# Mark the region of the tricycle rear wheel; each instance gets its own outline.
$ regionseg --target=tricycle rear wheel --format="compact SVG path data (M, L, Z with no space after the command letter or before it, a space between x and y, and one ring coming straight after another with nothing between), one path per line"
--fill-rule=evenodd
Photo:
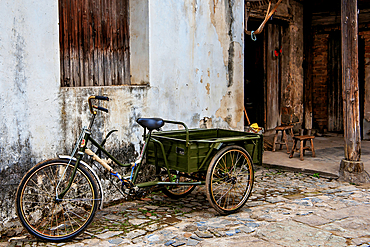
M189 194L195 189L196 185L167 185L162 188L162 192L169 197L175 199L183 198ZM194 181L191 177L191 175L186 173L174 171L170 171L172 177L171 180L175 182L190 182ZM162 177L162 181L170 181L167 171L165 171L165 173Z
M243 207L250 195L252 190L254 179L253 162L246 150L240 146L232 145L233 146L228 146L220 150L212 159L208 168L206 179L206 187L207 197L211 205L221 214L230 214L237 211Z

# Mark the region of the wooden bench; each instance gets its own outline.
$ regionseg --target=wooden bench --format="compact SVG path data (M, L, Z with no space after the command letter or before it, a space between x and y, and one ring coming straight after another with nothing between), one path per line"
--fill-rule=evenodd
M311 130L308 130L308 134L307 135L303 135L303 130L301 130L301 135L293 137L293 145L289 158L293 158L293 155L295 151L299 151L300 153L300 159L301 161L305 160L303 158L305 150L308 150L312 152L312 157L315 157L315 152L314 148L313 139L316 137L311 135ZM309 141L310 141L310 146L306 146L306 142ZM297 142L300 141L300 144L298 148Z
M280 149L282 149L282 146L285 145L287 149L287 153L290 153L288 145L287 133L285 132L290 130L290 134L293 139L294 134L293 133L293 125L282 125L276 127L275 130L276 131L273 142L273 150L271 151L275 152L276 148L276 144L280 145ZM282 139L278 140L278 136L281 131L281 138Z

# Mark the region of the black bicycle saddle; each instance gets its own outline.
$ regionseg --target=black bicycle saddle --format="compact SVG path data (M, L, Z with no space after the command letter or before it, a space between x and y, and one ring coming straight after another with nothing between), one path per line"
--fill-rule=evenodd
M161 128L164 124L164 123L163 119L159 118L139 118L136 120L138 124L145 128L146 128L150 131Z

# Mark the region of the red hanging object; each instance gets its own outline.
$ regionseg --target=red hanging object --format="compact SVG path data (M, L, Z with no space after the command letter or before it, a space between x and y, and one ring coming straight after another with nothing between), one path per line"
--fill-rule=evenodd
M274 52L274 54L277 58L281 53L282 55L282 48L281 46L279 51L279 49L275 49Z

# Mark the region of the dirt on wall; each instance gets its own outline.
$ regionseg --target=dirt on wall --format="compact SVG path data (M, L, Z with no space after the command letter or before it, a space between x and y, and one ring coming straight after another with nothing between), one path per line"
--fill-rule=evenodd
M216 117L222 118L232 128L238 128L244 124L240 124L243 120L243 106L244 102L243 83L243 64L242 45L238 42L234 41L233 35L234 35L232 26L234 21L233 12L233 1L214 0L210 0L210 5L211 21L215 28L220 42L222 44L223 58L224 64L227 69L227 90L220 102L220 107L216 112Z

